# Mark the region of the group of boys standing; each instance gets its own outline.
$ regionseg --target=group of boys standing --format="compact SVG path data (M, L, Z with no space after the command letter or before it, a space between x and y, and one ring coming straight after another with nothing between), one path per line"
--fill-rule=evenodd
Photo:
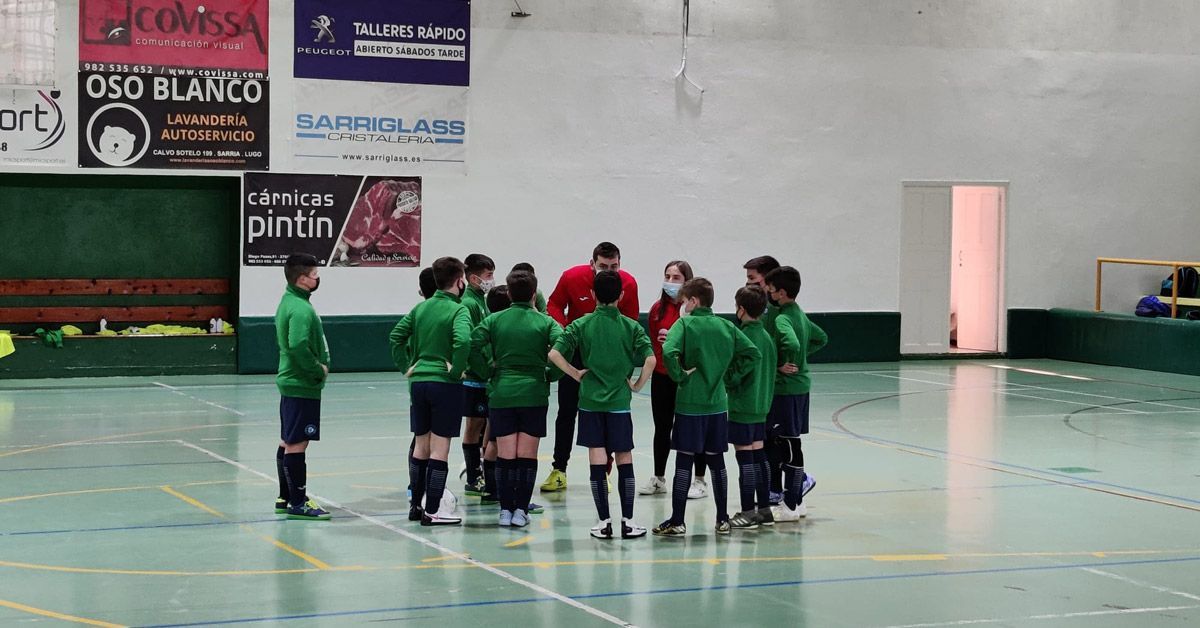
M550 383L560 380L554 467L542 491L565 490L565 468L578 415L578 445L588 448L590 484L599 519L589 534L601 539L641 537L648 531L633 521L634 496L632 394L643 389L658 364L648 335L637 319L637 285L620 267L620 250L606 241L594 248L591 263L564 271L547 307L531 265L519 264L495 287L495 263L485 255L439 258L421 274L423 300L401 319L388 337L393 361L411 383L410 520L429 526L461 524L462 519L442 506L451 440L459 436L466 416L463 450L467 469L467 493L500 505L500 526L524 527L541 508L531 502L536 479L540 439L546 436ZM713 285L702 277L663 286L678 301L681 317L668 330L660 348L667 374L677 385L671 443L676 455L671 516L653 529L655 536L686 535L684 517L694 461L702 457L711 473L719 534L799 519L807 513L802 499L816 484L804 470L801 436L808 432L809 378L806 357L826 344L827 336L796 304L801 275L766 256L746 263L747 284L735 293L737 325L713 314ZM319 284L315 258L296 254L284 268L289 284L276 316L283 434L279 452L280 495L275 510L297 519L327 519L330 515L305 496L303 446L319 437L319 397L330 363L320 323L307 299ZM731 517L727 511L728 481L723 452L734 444L742 509ZM615 463L621 515L617 523L610 514L608 475ZM771 477L783 471L783 503L771 507Z

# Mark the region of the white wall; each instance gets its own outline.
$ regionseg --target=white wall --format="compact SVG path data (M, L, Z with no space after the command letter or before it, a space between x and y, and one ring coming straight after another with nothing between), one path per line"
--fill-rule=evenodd
M654 298L663 262L684 257L719 287L718 309L727 309L747 258L766 252L801 268L805 283L800 302L813 311L897 310L898 221L902 180L1009 181L1007 290L1009 307L1090 307L1095 256L1200 258L1195 164L1200 162L1200 118L1194 112L1200 85L1200 3L1178 0L854 1L778 0L693 0L689 72L709 90L701 97L671 80L678 63L680 1L524 0L532 18L510 19L507 0L475 0L468 177L426 178L423 233L426 262L442 254L490 253L502 267L525 259L535 264L549 292L559 269L586 261L594 243L607 238L622 246L625 266L641 280L643 302ZM326 314L401 312L415 302L416 271L329 269L317 303ZM272 1L272 116L290 117L290 2ZM272 313L282 281L280 270L246 269L243 274L242 314ZM63 2L60 40L71 48L58 57L73 112L75 2ZM1131 310L1150 272L1114 278L1106 293L1112 309ZM274 135L272 152L284 153L287 138Z

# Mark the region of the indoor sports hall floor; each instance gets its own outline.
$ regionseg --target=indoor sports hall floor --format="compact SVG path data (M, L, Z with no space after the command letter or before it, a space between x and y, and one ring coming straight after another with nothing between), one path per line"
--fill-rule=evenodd
M309 450L309 489L335 511L333 522L285 521L272 514L278 398L270 376L0 381L0 625L64 620L96 625L203 625L277 623L298 626L410 621L417 625L536 626L919 626L1195 626L1200 618L1200 378L1061 362L976 360L816 366L811 432L806 442L807 466L818 482L806 521L719 538L712 532L712 502L690 502L688 538L603 542L587 536L594 517L581 450L575 451L566 495L534 497L548 507L528 529L497 529L494 511L467 502L464 528L422 528L405 520L407 392L396 374L337 374L325 392L323 439ZM638 485L651 470L649 398L635 398ZM648 527L666 517L668 496L637 499L637 519ZM538 479L549 469L547 442Z

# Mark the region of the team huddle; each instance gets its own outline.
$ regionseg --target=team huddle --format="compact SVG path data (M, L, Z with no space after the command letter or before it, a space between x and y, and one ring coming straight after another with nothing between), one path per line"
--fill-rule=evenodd
M599 520L589 533L599 539L642 537L648 530L634 522L635 492L650 495L667 493L666 463L670 450L675 452L671 516L652 529L655 536L684 536L686 501L708 493L707 472L717 512L717 534L798 520L807 514L804 498L816 483L805 471L801 438L808 430L810 380L807 357L827 344L827 334L811 321L795 302L801 283L799 272L765 255L745 263L747 282L735 295L736 324L713 313L714 287L681 260L667 264L660 297L649 311L649 335L638 319L637 283L620 266L620 250L606 241L594 248L591 263L565 270L547 302L531 265L518 263L497 287L494 260L482 254L440 258L421 272L421 301L388 334L392 360L410 382L410 520L429 526L461 524L462 520L444 501L452 440L461 436L467 494L499 508L498 525L524 528L543 507L533 502L540 442L546 435L551 383L559 382L553 468L540 489L545 492L566 490L565 473L577 427L576 445L587 448L591 489ZM296 253L286 263L287 288L275 317L280 355L278 382L282 431L277 456L279 484L276 512L292 519L329 519L331 515L306 495L305 448L320 434L320 395L329 371L329 355L320 320L308 299L320 284L316 258ZM635 488L632 397L649 383L654 419L654 475L639 489ZM725 451L733 444L739 473L740 511L729 515ZM615 522L609 505L610 476L615 466L621 518Z

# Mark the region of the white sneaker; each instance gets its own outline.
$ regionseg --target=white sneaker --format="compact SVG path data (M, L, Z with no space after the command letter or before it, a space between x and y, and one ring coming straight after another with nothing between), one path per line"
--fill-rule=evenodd
M667 486L665 480L665 478L652 476L638 491L640 495L648 495L663 494L667 493Z
M694 478L694 479L688 491L688 499L692 500L705 498L708 494L708 486L706 478Z
M613 539L613 530L610 518L600 521L590 529L590 535L595 538L602 539Z
M645 536L648 530L644 527L639 525L628 519L622 519L622 538L625 539L639 538Z
M521 509L514 510L511 520L511 527L526 527L529 523L529 518L527 513Z
M793 509L788 508L786 504L782 504L772 507L772 516L776 522L795 522L807 516L807 509L805 504L801 503L797 505L797 508Z
M422 518L421 526L435 526L458 525L462 524L462 518L446 513L439 512L431 514L425 513Z

